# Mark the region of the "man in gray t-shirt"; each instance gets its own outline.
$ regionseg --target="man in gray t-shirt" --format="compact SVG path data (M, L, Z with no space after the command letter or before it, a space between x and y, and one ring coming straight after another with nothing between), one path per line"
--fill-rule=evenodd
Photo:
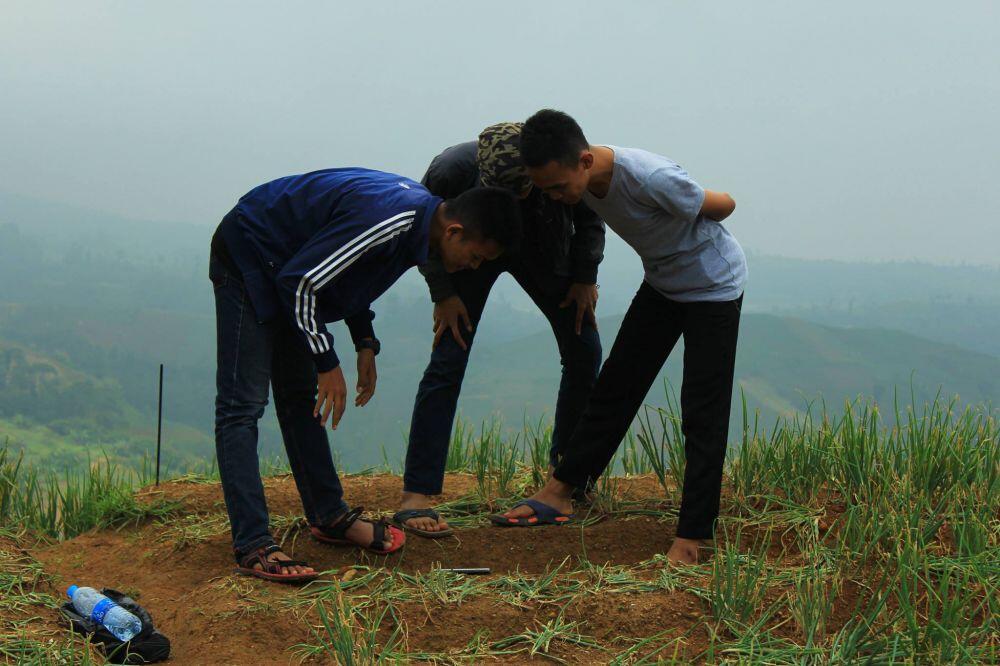
M530 526L571 522L573 490L592 485L607 467L671 350L682 335L685 345L681 406L686 458L685 477L676 538L667 555L672 562L696 563L700 541L712 538L719 509L742 295L747 275L745 255L736 240L721 223L736 207L729 194L704 189L672 160L638 149L590 144L575 121L563 112L544 110L527 119L521 134L521 156L535 185L553 199L570 205L582 200L639 254L646 275L630 306L583 415L548 483L536 494L504 514L490 517L499 526Z
M706 192L677 164L666 158L640 149L599 145L598 150L611 154L613 165L606 192L600 198L585 188L581 199L639 254L645 271L645 281L664 297L680 302L734 300L742 294L747 274L745 255L738 242L722 224L701 212L706 202Z

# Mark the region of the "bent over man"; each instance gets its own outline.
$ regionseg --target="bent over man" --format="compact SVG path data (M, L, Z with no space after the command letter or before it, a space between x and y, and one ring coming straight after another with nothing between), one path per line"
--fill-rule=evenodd
M704 189L673 161L641 149L589 144L577 123L565 113L544 109L527 120L522 135L522 156L535 185L553 199L568 203L583 201L604 217L608 225L639 254L646 277L630 306L583 415L548 483L535 496L493 521L501 526L531 526L548 523L565 523L572 519L572 490L592 483L605 471L655 379L680 336L684 338L683 378L681 390L682 429L685 437L686 465L678 528L667 558L675 562L696 563L699 541L711 538L719 511L722 474L727 441L740 314L747 271L744 251L722 222L736 207L729 194Z
M516 246L521 231L515 198L499 188L482 189L445 201L416 182L394 174L357 168L331 169L277 179L249 191L225 217L213 236L210 269L216 299L217 347L216 453L239 573L280 582L304 582L318 575L307 564L290 560L273 540L258 466L257 427L273 385L276 410L288 458L312 535L321 542L361 547L382 554L397 551L405 541L403 532L384 523L361 519L361 510L348 508L332 459L324 426L329 417L335 430L344 412L348 395L334 340L324 323L346 320L357 352L358 382L355 405L364 406L374 394L376 379L375 356L381 347L374 334L370 304L411 267L425 262L432 252L446 271L467 270L499 257L507 247Z
M597 375L602 355L594 314L597 297L596 277L604 246L604 224L585 204L556 202L533 187L521 162L519 148L521 123L501 123L486 128L476 141L449 147L432 161L422 181L432 193L446 198L489 186L501 187L519 196L524 235L521 253L485 263L477 269L449 274L432 261L422 268L434 302L435 338L431 358L421 381L414 406L407 453L401 511L394 516L394 522L422 536L437 537L452 533L432 506L434 496L442 492L447 454L456 408L475 333L493 284L502 273L509 272L548 320L556 339L562 365L550 454L550 466L556 465L581 415Z

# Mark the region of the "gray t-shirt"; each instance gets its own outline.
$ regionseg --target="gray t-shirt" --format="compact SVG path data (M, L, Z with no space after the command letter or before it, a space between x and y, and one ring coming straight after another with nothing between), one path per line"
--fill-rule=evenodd
M645 280L664 297L681 302L734 300L742 294L747 276L746 259L741 246L722 224L699 214L705 196L704 191L679 165L664 157L639 149L608 146L614 153L614 167L608 194L600 199L585 191L583 201L640 255L645 271Z

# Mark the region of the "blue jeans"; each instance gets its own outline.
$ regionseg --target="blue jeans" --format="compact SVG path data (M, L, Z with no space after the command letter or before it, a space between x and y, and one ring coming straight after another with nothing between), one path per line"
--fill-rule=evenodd
M501 273L508 271L529 296L547 319L555 336L561 359L562 371L555 412L550 461L553 466L558 462L583 412L599 371L602 357L600 338L593 324L584 322L580 336L575 333L576 306L572 304L566 308L559 307L571 283L569 278L526 269L522 264L502 259L484 264L477 270L460 271L452 276L457 293L468 311L474 330L468 333L462 325L462 336L469 349L463 350L449 331L444 333L432 352L430 361L419 385L412 416L404 475L404 490L427 495L441 494L450 439L462 383L472 348L473 339L491 288Z
M259 323L238 274L226 268L215 255L210 261L210 275L214 288L217 324L217 390L215 423L216 451L225 501L230 520L234 550L243 554L273 542L269 529L269 518L259 469L257 424L264 412L268 399L269 384L273 386L276 411L287 455L307 519L312 524L328 525L348 508L343 499L343 490L332 460L327 434L313 414L317 391L316 372L312 357L304 348L289 323L284 320Z

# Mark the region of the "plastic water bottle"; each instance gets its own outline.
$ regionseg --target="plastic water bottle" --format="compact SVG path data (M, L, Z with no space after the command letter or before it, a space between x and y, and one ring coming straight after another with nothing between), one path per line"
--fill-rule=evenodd
M142 631L142 623L139 618L93 588L71 585L67 590L67 594L76 610L82 615L107 628L115 637L124 642L129 641Z

